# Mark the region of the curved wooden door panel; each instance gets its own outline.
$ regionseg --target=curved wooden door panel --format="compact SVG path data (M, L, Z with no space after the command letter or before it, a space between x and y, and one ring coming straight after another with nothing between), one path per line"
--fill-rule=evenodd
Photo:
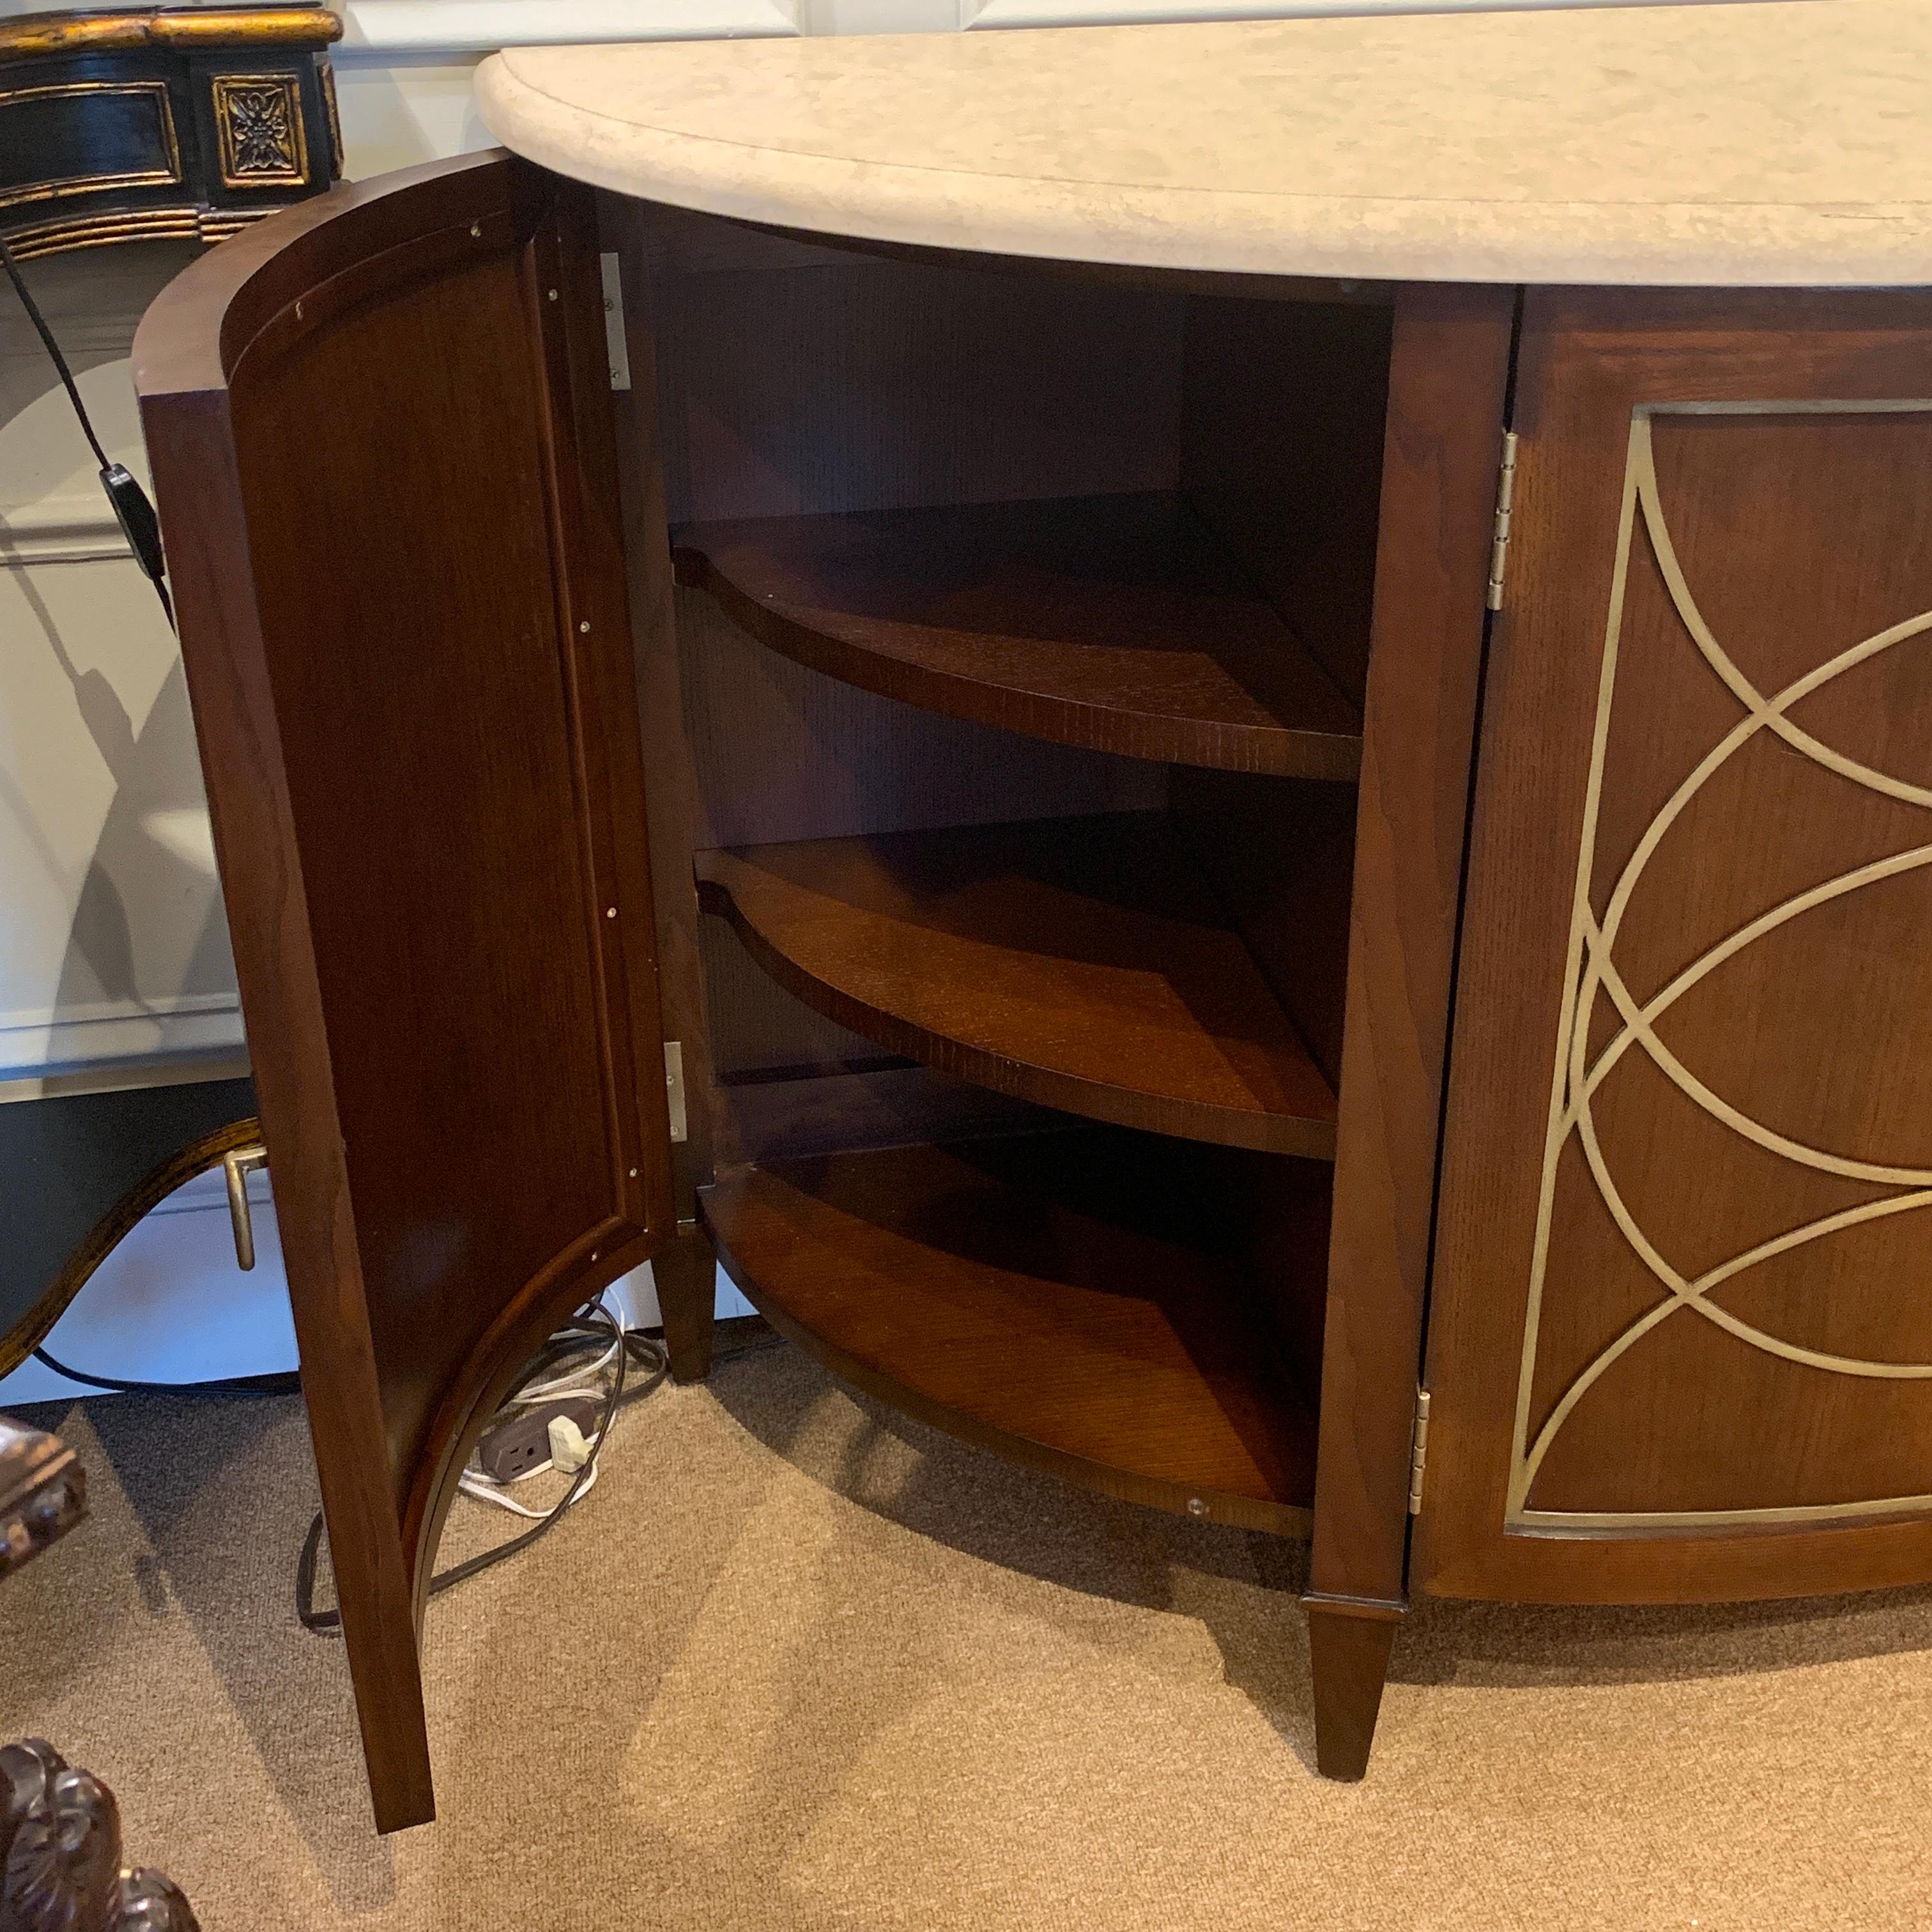
M377 1824L388 1830L433 1815L417 1642L436 1537L468 1446L521 1360L556 1318L647 1254L673 1223L639 753L596 263L587 197L499 154L334 191L217 250L171 284L143 321L134 353L228 906Z
M1429 1364L1432 1408L1416 1580L1447 1594L1618 1600L1796 1595L1932 1576L1932 300L1919 295L1605 297L1550 293L1528 298L1520 359L1514 556L1492 645L1453 1064Z

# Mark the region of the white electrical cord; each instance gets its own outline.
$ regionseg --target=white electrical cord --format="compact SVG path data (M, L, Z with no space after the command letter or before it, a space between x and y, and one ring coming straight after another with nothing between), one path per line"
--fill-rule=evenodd
M598 1384L626 1347L624 1330L601 1294L593 1305L611 1321L616 1332L610 1343L596 1360L524 1390L506 1407L524 1409L578 1394L601 1398L604 1392ZM500 1483L485 1474L474 1456L459 1478L459 1492L526 1519L538 1521L551 1514L548 1508L530 1508L506 1493L513 1484L521 1484L553 1471L554 1462L547 1460L520 1473L507 1483ZM603 1438L601 1430L586 1438L590 1468L568 1506L574 1508L595 1488L599 1472L598 1458Z
M578 1322L553 1336L542 1352L546 1360L566 1358L597 1333L608 1333L622 1341L622 1348L599 1358L614 1366L609 1384L598 1400L598 1436L606 1435L620 1406L650 1394L668 1376L668 1350L663 1345L634 1330L625 1332L601 1299L580 1310ZM553 1418L548 1432L557 1470L573 1470L569 1484L558 1504L500 1544L433 1575L429 1580L429 1594L439 1594L529 1548L556 1522L596 1473L590 1444L567 1417ZM297 1618L304 1629L320 1635L340 1632L343 1619L340 1607L317 1607L315 1600L316 1574L326 1534L325 1517L319 1510L311 1521L296 1562L293 1593ZM644 1371L642 1378L632 1386L628 1371L634 1358ZM586 1328L583 1318L591 1314L601 1318L597 1328Z
M527 1507L505 1492L507 1485L501 1485L477 1471L466 1468L458 1480L460 1492L530 1520L540 1520L550 1514L550 1509ZM574 1508L596 1486L598 1476L597 1456L602 1438L590 1438L591 1456L590 1471L570 1506ZM553 1465L547 1462L523 1474L514 1480L520 1482L550 1471Z
M535 1384L513 1397L510 1406L520 1407L533 1406L560 1396L601 1394L596 1379L612 1366L625 1344L621 1330L596 1361L566 1372L547 1382ZM610 1311L601 1296L594 1305L608 1315Z

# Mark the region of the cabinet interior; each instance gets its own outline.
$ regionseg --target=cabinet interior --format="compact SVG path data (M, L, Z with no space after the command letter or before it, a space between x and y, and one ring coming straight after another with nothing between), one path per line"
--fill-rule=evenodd
M658 438L676 580L674 643L681 695L706 1052L688 1058L709 1136L702 1207L727 1267L772 1319L907 1407L1102 1490L1267 1528L1301 1528L1312 1495L1352 861L1391 328L1387 301L1341 284L1193 287L1185 277L834 249L706 217L631 206L657 361Z

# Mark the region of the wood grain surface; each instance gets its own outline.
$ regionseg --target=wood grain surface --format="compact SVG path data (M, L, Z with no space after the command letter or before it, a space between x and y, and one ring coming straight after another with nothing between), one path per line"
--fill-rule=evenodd
M1401 1603L1404 1596L1410 1438L1420 1360L1444 1072L1485 615L1484 598L1514 312L1508 291L1420 287L1402 290L1396 311L1384 453L1362 777L1357 817L1322 1392L1322 1454L1310 1574L1315 1595Z
M1149 759L1334 779L1353 778L1360 754L1358 713L1204 523L1177 494L1150 494L959 506L687 526L675 536L680 580L707 590L740 625L796 661L880 694L1002 728Z
M1516 554L1494 638L1468 891L1430 1346L1432 1475L1418 1533L1418 1576L1439 1592L1562 1600L1720 1598L1841 1590L1932 1576L1932 1329L1916 1286L1928 1267L1926 956L1932 768L1924 652L1932 628L1932 555L1925 542L1932 462L1932 302L1919 294L1606 296L1550 291L1527 298L1519 388Z
M1241 1146L1318 1157L1331 1151L1334 1096L1164 815L1151 814L1052 820L743 848L699 855L701 903L729 919L758 961L802 1000L880 1046L1021 1098L1119 1124Z
M1392 1640L1386 1619L1406 1603L1411 1445L1430 1278L1432 1220L1474 735L1483 664L1484 596L1514 306L1508 290L1420 288L1402 290L1396 309L1384 436L1361 782L1356 824L1334 1212L1320 1402L1320 1443L1308 1604L1316 1678L1318 1762L1327 1775L1359 1778L1366 1762Z
M723 1178L704 1197L705 1213L732 1276L764 1313L849 1381L952 1432L1103 1492L1281 1533L1301 1529L1312 1484L1313 1424L1240 1290L1210 1149L1178 1162L1173 1144L1111 1130L1079 1130L773 1162ZM1306 1204L1319 1213L1326 1169L1304 1163Z
M636 718L595 258L587 198L505 158L483 156L334 192L268 222L187 271L148 311L134 350L270 1160L336 1580L380 1828L420 1822L434 1811L417 1645L438 1532L467 1448L531 1349L557 1320L669 1235L672 1212Z

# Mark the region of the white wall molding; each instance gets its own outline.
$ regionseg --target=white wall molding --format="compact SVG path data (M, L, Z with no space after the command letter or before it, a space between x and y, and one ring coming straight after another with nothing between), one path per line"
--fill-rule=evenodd
M25 568L51 563L86 562L129 557L130 552L116 520L102 496L99 511L58 497L0 512L0 568Z
M245 1050L213 1052L185 1060L98 1064L79 1070L0 1078L0 1106L100 1093L130 1091L155 1086L193 1084L248 1077L251 1070Z
M244 1044L238 998L230 992L152 999L147 1001L117 1000L0 1012L0 1076L38 1075L125 1061L152 1063L239 1050Z
M506 46L574 42L796 35L801 32L798 0L350 0L343 10L346 31L332 57L344 66L356 66L399 56L488 52Z

